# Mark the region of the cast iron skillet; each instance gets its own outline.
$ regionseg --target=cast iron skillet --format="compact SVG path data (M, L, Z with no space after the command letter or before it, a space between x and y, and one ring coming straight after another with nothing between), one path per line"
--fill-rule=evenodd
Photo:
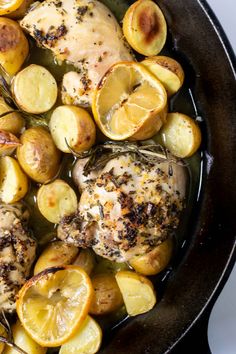
M187 76L198 110L203 119L201 126L203 133L202 164L202 182L200 194L195 200L194 208L185 231L188 241L176 260L166 285L164 295L159 303L152 311L124 322L119 328L112 332L101 351L105 354L157 354L170 353L179 341L200 318L209 303L225 281L235 257L236 213L236 64L233 52L220 25L207 4L204 0L159 0L158 3L166 16L174 53L179 57L188 62L191 69Z

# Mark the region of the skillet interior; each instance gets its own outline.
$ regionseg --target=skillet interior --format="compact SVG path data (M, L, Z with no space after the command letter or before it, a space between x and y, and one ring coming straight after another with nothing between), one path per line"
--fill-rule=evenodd
M168 23L174 54L189 64L189 71L186 76L195 99L197 109L203 119L202 126L204 136L202 158L202 178L201 193L195 201L193 210L189 218L184 237L188 240L179 254L167 283L164 296L154 310L146 314L127 321L112 332L100 353L116 353L129 354L150 353L161 354L170 352L179 340L200 317L219 287L224 282L228 267L233 263L236 229L235 213L236 209L236 160L234 156L236 144L236 67L233 53L219 24L205 1L180 0L176 1L166 0L157 1L164 13Z

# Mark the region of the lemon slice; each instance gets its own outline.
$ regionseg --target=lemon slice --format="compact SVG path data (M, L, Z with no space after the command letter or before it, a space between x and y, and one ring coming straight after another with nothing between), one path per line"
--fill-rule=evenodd
M89 316L87 317L79 329L75 336L74 336L60 348L59 354L93 354L97 353L100 347L102 339L102 332L100 327L94 319Z
M61 345L74 335L87 316L93 294L91 282L88 276L80 267L74 266L57 267L49 268L30 279L20 290L16 304L17 309L17 313L22 324L31 337L39 344L44 347L55 347Z
M120 62L111 67L101 80L94 94L92 108L95 120L103 133L110 138L114 140L123 140L129 138L136 140L142 140L147 139L154 135L161 127L165 118L165 110L167 102L167 94L163 86L158 79L153 76L148 70L138 63L132 62Z
M10 13L16 10L21 6L24 1L25 0L0 0L0 15L5 15Z

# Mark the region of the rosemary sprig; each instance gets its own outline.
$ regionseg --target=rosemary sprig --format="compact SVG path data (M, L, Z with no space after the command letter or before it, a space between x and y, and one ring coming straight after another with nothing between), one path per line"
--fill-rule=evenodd
M0 119L1 118L9 114L14 113L16 112L21 114L26 121L28 127L33 126L45 126L47 127L48 125L43 115L37 115L26 112L19 107L12 94L9 86L6 80L3 75L0 75L0 91L1 95L5 101L11 108L11 110L3 113L0 115Z
M103 168L110 160L119 156L127 154L131 154L135 155L138 160L145 164L150 164L166 162L170 164L173 163L183 165L185 165L183 161L173 157L162 145L158 144L154 144L144 145L140 143L126 141L122 142L117 142L109 141L99 145L94 146L90 150L80 153L75 152L69 145L66 139L65 140L67 145L73 155L80 159L88 158L88 160L84 167L84 175L86 176L92 171Z

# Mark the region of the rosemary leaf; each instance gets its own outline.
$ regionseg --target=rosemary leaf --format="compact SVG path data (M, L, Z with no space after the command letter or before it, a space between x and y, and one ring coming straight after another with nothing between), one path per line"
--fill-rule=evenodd
M6 345L11 347L16 351L21 354L29 354L26 352L22 349L12 342L10 341L6 338L2 336L0 336L0 342L2 342L6 344Z

